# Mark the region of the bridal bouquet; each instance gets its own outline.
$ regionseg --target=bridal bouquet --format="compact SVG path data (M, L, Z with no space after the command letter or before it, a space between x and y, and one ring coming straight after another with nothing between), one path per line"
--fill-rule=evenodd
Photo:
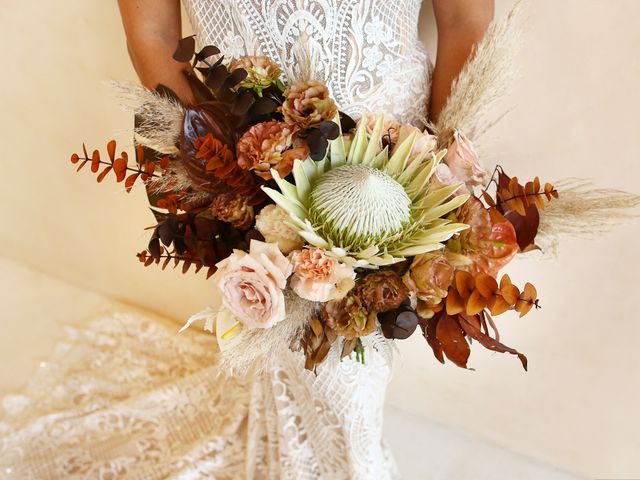
M448 123L418 128L378 112L364 112L357 122L339 110L324 83L307 75L285 84L280 66L264 56L250 56L226 62L216 47L209 46L197 52L193 36L181 41L174 57L181 62L193 59L193 70L185 73L200 103L183 106L171 91L161 86L153 92L140 87L118 87L135 107L137 148L135 162L130 162L126 152L117 155L115 141L107 144L107 160L96 151L70 157L81 168L88 163L100 182L111 172L130 191L136 182L144 183L157 221L148 248L137 256L144 265L182 266L182 271L206 269L215 298L210 309L192 317L186 326L203 319L207 330L215 332L223 351L249 351L256 363L278 343L303 352L308 370L324 361L334 343L343 357L353 355L366 362L362 338L377 333L389 339L406 339L419 327L437 359L467 368L471 339L491 350L516 355L526 370L527 357L500 342L494 318L513 310L521 317L540 305L535 287L530 282L518 287L502 271L517 254L536 250L539 230L549 236L564 228L581 228L575 205L606 218L615 209L638 200L621 192L606 199L581 184L567 184L567 200L563 203L563 190L536 178L524 183L497 166L492 176L484 169L469 138L457 126L466 123L450 104L442 115ZM473 61L454 87L452 98L473 88ZM476 53L476 63L492 51L492 32Z

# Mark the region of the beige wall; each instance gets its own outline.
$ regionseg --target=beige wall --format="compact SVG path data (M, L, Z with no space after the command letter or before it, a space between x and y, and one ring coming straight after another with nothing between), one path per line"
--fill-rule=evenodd
M75 174L67 157L84 142L100 149L113 136L129 144L130 115L118 110L102 79L132 80L115 2L8 0L0 9L3 68L0 93L2 143L0 205L0 249L4 254L71 281L181 319L206 305L210 286L202 275L183 275L139 267L133 254L146 246L147 234L141 229L152 222L141 190L128 195L111 180L97 186L90 172ZM389 397L391 403L589 477L614 478L640 477L640 418L637 407L640 403L637 301L639 288L637 243L640 227L637 223L594 241L566 241L558 261L516 263L509 269L518 282L529 280L538 286L544 308L523 320L508 317L500 321L504 340L528 353L531 369L525 375L514 358L475 351L473 358L475 373L437 364L419 335L401 344L402 358ZM534 0L531 5L524 47L519 58L521 74L506 104L512 113L491 132L491 140L485 147L487 164L500 163L523 178L538 174L550 179L572 176L598 176L600 184L639 192L636 112L640 110L639 2L635 0ZM425 34L432 49L433 30ZM501 13L510 1L498 2ZM432 23L426 10L424 26Z

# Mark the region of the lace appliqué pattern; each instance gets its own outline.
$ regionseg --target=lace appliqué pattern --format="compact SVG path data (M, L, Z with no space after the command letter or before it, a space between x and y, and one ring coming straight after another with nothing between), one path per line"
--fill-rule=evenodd
M260 54L267 55L283 66L295 66L298 62L297 49L302 44L313 60L314 77L326 82L340 109L357 118L365 111L383 111L391 113L401 121L418 125L426 118L430 87L430 61L417 33L421 0L183 0L199 43L217 45L230 57Z
M303 369L303 356L283 348L278 367L263 377L227 378L216 367L215 338L197 331L181 334L149 319L124 314L97 319L82 329L69 328L65 340L59 345L49 361L42 364L23 394L4 397L0 429L0 478L7 479L205 479L372 479L395 478L396 468L381 441L383 395L390 375L390 347L383 338L367 337L368 361L364 366L348 358L340 363L337 349L315 375Z

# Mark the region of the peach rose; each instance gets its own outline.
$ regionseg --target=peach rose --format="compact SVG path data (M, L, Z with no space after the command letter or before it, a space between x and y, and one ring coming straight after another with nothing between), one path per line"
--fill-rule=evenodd
M308 248L292 252L289 257L293 265L293 275L291 281L291 287L298 296L305 299L318 302L326 302L330 300L340 300L354 287L356 274L352 268L340 263L335 259L327 255L325 251L319 248Z
M381 116L384 116L382 134L382 142L383 146L391 144L395 145L398 141L399 133L401 125L393 115L380 112L377 112L366 115L366 133L368 137L371 137L376 124Z
M276 245L252 240L249 253L237 251L217 265L221 272L218 286L222 294L222 301L224 306L236 316L237 320L247 328L270 328L285 318L285 300L283 292L292 268L290 261L280 252Z

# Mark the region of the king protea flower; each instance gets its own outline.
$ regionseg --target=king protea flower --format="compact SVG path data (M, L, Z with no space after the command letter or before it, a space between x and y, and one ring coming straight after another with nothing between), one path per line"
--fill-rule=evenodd
M382 148L384 118L381 114L371 135L366 132L366 121L361 121L348 150L342 135L330 143L326 157L318 163L310 158L294 161L293 173L295 184L284 181L275 169L272 174L281 192L263 187L264 191L289 214L292 224L309 244L321 248L350 266L373 268L402 261L407 257L441 249L444 242L457 233L467 228L466 224L454 223L443 217L459 207L468 199L468 195L456 195L461 185L437 187L428 182L447 150L436 152L426 149L415 157L412 153L417 134L413 133L398 143L390 157L388 147Z

